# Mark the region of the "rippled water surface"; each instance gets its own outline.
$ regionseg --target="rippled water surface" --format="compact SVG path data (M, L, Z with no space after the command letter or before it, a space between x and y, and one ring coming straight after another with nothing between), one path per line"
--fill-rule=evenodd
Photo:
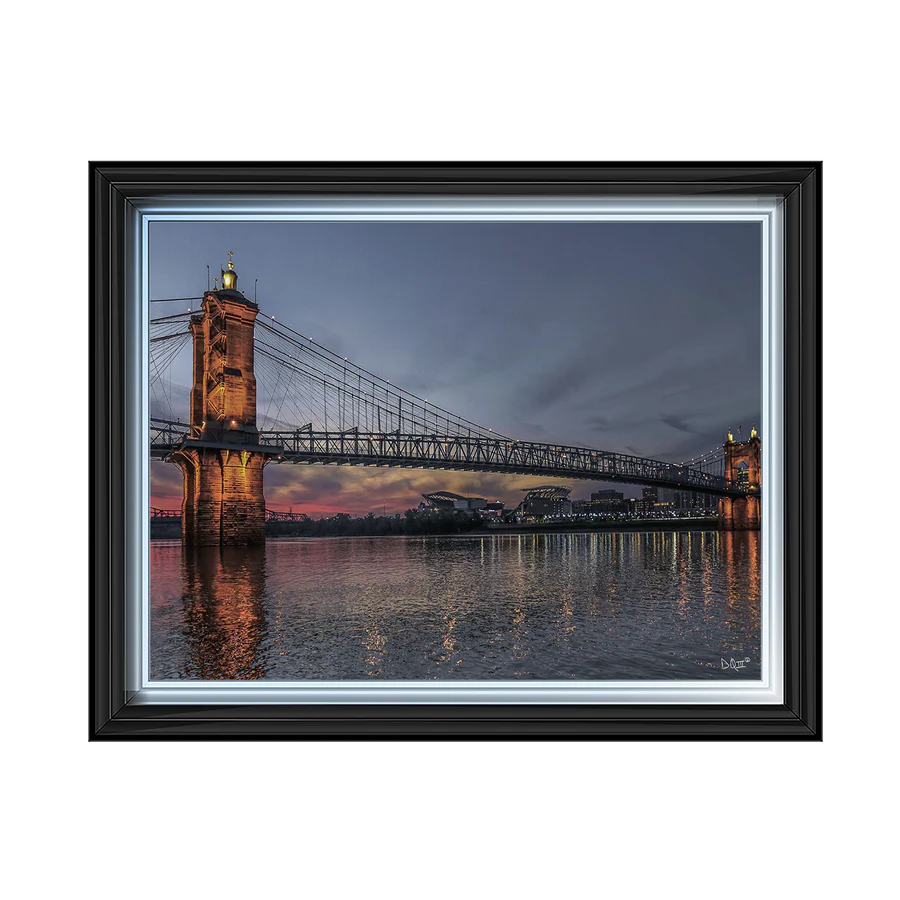
M151 542L151 679L306 679L634 679L759 678L760 588L759 532L705 532L493 535L489 536L288 539L270 540L264 547L182 550L181 542ZM749 660L741 670L722 669L722 660Z

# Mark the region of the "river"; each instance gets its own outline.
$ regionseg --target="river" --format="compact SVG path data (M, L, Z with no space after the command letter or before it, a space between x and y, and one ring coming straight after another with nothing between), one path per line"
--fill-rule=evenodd
M180 541L151 542L150 680L483 680L758 679L760 675L760 532L680 531L417 537L374 537L270 539L261 547L183 549ZM722 667L732 659L743 663L743 668Z

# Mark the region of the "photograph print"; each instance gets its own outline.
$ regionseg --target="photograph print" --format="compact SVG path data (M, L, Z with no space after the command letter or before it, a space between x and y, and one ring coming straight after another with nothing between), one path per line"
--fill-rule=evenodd
M154 220L148 226L150 476L149 682L505 682L754 681L761 673L762 337L763 236L759 221L244 221Z

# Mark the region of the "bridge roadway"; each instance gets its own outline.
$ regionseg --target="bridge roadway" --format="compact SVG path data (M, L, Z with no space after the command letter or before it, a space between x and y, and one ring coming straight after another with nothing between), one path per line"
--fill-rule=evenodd
M293 431L259 431L259 444L280 448L282 452L271 461L279 463L421 468L490 472L544 477L552 479L578 479L689 490L726 497L744 497L747 492L735 482L687 466L607 451L540 443L458 436L317 431L300 429ZM151 459L163 460L189 436L187 424L151 418Z

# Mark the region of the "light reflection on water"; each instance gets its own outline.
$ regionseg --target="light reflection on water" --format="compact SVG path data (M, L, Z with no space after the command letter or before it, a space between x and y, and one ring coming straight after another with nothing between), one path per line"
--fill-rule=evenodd
M280 539L255 548L203 548L183 551L180 542L151 542L151 679L388 680L439 679L759 679L760 563L759 532L691 532L546 534L439 537ZM722 669L720 660L749 658L750 662L740 671Z

